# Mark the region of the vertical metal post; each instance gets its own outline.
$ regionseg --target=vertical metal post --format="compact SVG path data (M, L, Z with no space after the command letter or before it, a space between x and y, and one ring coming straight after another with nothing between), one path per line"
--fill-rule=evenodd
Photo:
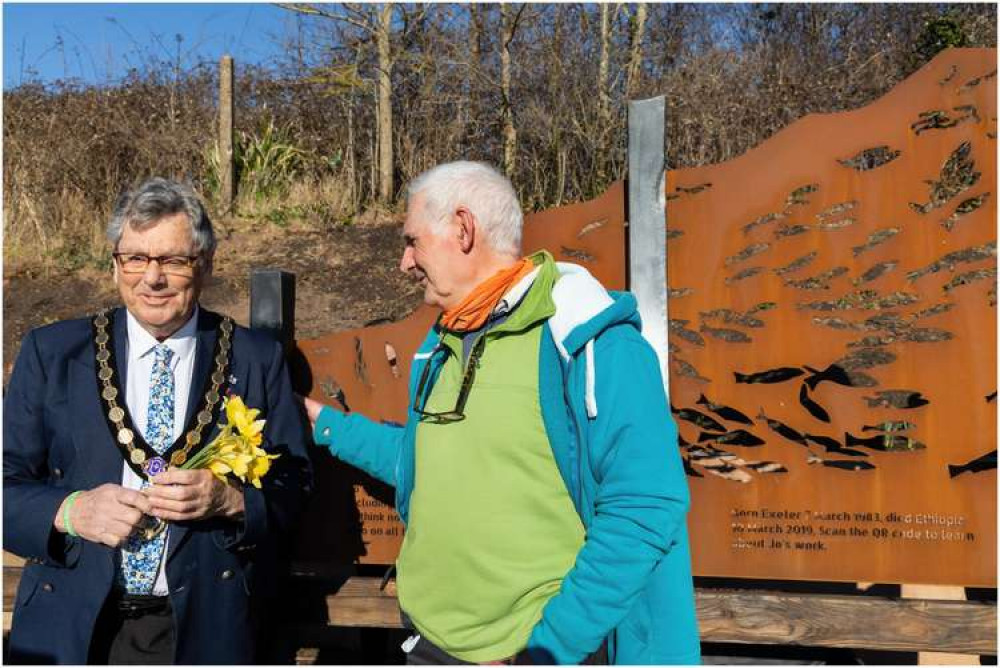
M295 281L295 274L286 271L271 269L252 269L250 280L250 328L269 330L281 341L286 351L289 352L294 341Z
M664 140L665 132L665 96L659 96L648 100L630 101L628 105L628 200L627 204L628 264L628 287L636 297L643 326L643 334L658 354L666 390L669 384L668 348L667 279Z
M221 203L225 211L232 211L235 195L234 136L234 69L233 58L228 55L223 55L220 62L219 79L219 133L218 137Z

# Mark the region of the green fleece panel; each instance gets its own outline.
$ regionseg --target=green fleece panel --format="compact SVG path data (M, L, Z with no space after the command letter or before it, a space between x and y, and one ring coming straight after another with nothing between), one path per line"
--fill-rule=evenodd
M550 291L557 273L549 257L528 294L509 319L487 334L485 349L466 406L466 420L448 424L420 423L416 433L416 479L410 502L409 523L397 564L399 601L421 634L456 657L473 663L507 658L524 647L548 600L557 593L584 540L584 529L557 468L544 428L538 390L539 349L544 320L554 311ZM463 373L460 338L448 334L443 341L451 351L427 404L428 411L448 411L454 408Z

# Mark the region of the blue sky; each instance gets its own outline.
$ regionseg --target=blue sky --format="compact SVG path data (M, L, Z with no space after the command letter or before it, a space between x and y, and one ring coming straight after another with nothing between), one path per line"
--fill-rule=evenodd
M202 60L216 61L224 53L230 53L239 63L266 63L280 52L279 40L294 29L294 15L271 4L243 3L94 3L90 4L42 3L3 3L3 87L9 88L31 79L47 82L72 77L88 83L114 83L132 67L140 67L152 57L173 64L179 56L183 68Z

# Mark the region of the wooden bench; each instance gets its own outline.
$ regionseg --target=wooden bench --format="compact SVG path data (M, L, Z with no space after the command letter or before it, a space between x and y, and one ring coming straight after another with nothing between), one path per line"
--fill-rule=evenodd
M699 588L695 595L702 642L788 645L897 651L927 651L996 656L996 603L961 601L899 599L862 595L801 593L746 589ZM300 574L290 576L287 624L334 627L401 628L394 579L383 582L380 577L352 576L338 579ZM6 554L3 578L5 633L10 629L11 612L21 571L20 561ZM312 606L292 593L310 591ZM317 600L325 604L325 611L315 609Z

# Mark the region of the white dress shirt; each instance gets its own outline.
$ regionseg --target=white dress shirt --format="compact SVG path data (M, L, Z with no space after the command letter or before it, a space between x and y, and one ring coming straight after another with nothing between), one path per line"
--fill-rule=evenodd
M194 368L198 311L197 306L195 312L185 325L167 339L161 342L144 329L131 313L127 311L127 378L125 391L127 407L135 427L140 434L145 435L147 424L149 397L149 386L154 360L153 348L161 343L166 344L174 353L170 362L174 380L174 426L171 443L183 433ZM169 546L170 537L168 529L163 555L152 593L156 595L168 595L168 587L163 563ZM122 485L128 489L141 490L143 479L134 472L127 463L123 463Z

